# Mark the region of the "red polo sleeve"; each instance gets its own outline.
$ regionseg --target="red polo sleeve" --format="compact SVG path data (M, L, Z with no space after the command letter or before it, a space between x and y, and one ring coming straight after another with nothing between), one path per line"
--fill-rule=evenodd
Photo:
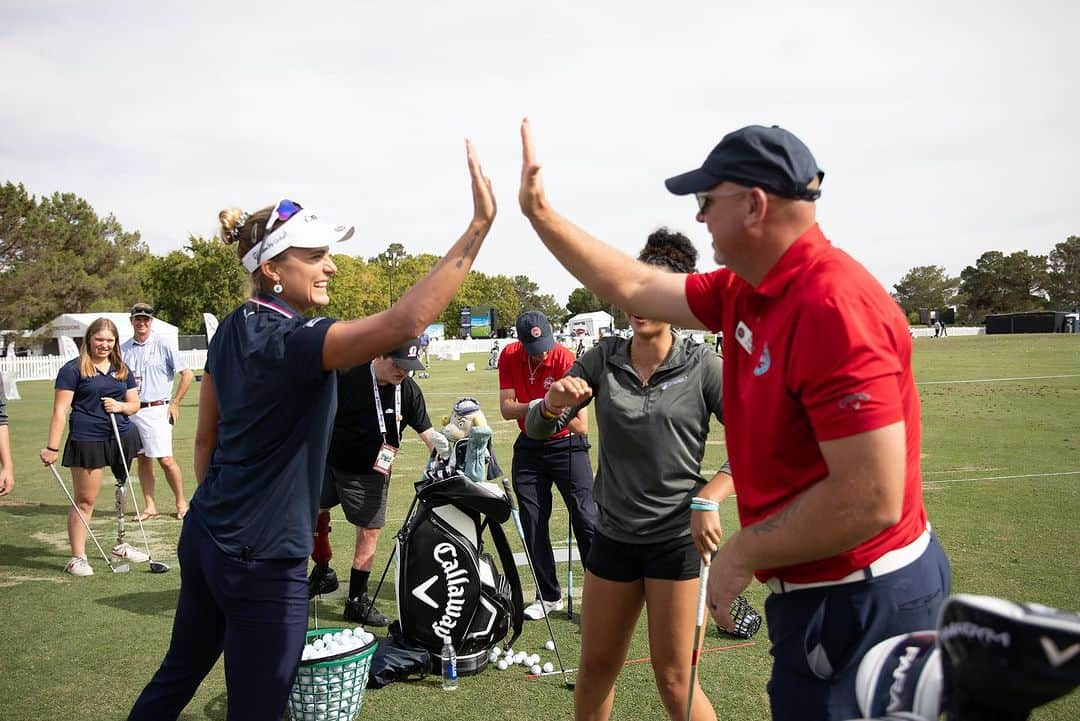
M883 427L904 419L900 385L902 366L897 344L893 341L889 327L879 311L858 297L833 296L818 303L805 304L797 318L788 370L793 376L788 384L800 397L818 441L834 440Z
M725 268L721 268L707 273L688 274L685 285L685 293L687 301L692 313L700 320L707 329L715 332L722 329L722 297L731 285L734 274Z

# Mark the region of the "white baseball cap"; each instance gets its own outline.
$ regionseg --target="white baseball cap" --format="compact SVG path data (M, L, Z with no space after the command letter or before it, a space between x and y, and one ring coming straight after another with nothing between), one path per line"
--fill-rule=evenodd
M248 272L255 272L261 263L272 259L290 248L320 248L349 239L354 234L355 226L332 225L320 219L317 214L290 200L282 200L274 208L267 224L266 235L247 252L241 261Z

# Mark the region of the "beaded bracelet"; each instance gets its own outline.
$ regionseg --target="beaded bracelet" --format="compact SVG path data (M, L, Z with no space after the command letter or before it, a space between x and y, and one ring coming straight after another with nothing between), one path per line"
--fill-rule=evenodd
M546 398L542 398L541 401L540 411L543 418L547 420L557 420L561 415L561 413L556 413L552 410L550 408L546 402Z

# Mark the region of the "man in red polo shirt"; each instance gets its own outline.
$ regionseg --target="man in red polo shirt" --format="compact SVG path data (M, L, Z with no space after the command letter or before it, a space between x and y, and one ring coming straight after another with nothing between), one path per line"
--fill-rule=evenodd
M548 525L552 510L552 486L557 487L567 506L581 559L587 557L593 535L597 510L592 495L593 476L589 456L587 417L585 408L562 432L543 440L530 439L524 432L524 421L531 400L542 399L553 382L563 377L576 358L566 347L555 343L548 317L538 311L525 311L516 321L517 342L509 345L502 351L498 364L501 414L504 419L517 421L521 432L515 442L512 469L513 487L518 500L525 538L537 578L537 600L523 611L528 620L541 620L547 611L563 609L561 589L557 576Z
M689 276L658 272L601 243L553 211L544 195L527 120L522 127L524 158L519 203L540 237L561 262L593 292L633 314L723 332L725 430L742 528L716 552L709 577L709 602L715 619L724 618L730 602L756 577L772 590L765 607L775 665L768 686L774 719L845 719L860 716L853 688L860 657L878 641L898 633L932 628L951 583L949 564L928 525L922 499L920 466L921 410L910 367L911 344L904 315L878 282L856 261L830 244L816 223L815 206L823 176L808 148L794 135L778 127L749 126L726 135L699 169L667 180L671 193L696 195L699 221L708 227L719 271Z

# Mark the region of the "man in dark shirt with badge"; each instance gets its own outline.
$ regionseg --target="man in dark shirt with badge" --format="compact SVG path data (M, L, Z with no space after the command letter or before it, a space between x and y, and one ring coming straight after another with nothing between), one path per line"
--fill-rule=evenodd
M425 368L419 358L419 339L413 339L388 354L338 374L338 407L334 422L315 533L313 560L316 564L309 577L309 596L332 592L339 584L336 574L329 565L332 555L329 542L330 508L341 504L347 520L356 527L356 543L344 615L345 619L375 626L387 626L390 620L368 599L367 587L378 538L385 521L388 487L403 428L407 425L416 431L429 449L446 450L449 442L431 425L422 391L408 373Z

